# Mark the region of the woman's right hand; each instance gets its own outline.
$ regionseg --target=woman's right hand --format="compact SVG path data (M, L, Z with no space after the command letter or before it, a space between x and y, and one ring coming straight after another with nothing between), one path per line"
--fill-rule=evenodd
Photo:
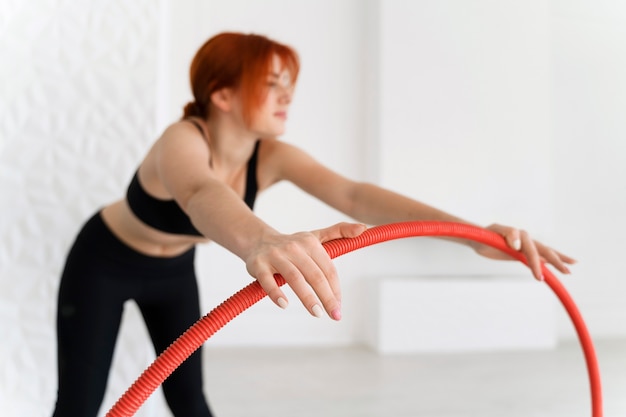
M265 237L245 260L247 270L257 280L273 302L282 308L286 308L288 304L287 298L274 279L274 274L280 274L298 297L307 310L316 317L322 317L324 309L333 320L341 320L341 294L340 285L336 270L330 257L321 244L334 239L356 237L366 230L366 226L362 224L343 222L330 227L309 232L301 232L289 235L279 234Z

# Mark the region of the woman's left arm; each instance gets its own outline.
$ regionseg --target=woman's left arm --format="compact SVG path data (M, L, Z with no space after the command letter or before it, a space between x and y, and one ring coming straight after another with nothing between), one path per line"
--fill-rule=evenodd
M424 203L370 183L352 181L329 169L298 148L282 142L275 142L275 155L280 161L279 178L290 181L307 193L360 222L377 225L405 221L443 221L473 224L467 221ZM485 228L503 236L508 245L513 249L523 253L535 278L542 281L541 262L547 262L563 273L570 274L567 264L575 263L574 259L532 239L526 231L513 227L494 224ZM467 245L483 256L493 259L511 259L508 255L489 246L462 239L448 239Z

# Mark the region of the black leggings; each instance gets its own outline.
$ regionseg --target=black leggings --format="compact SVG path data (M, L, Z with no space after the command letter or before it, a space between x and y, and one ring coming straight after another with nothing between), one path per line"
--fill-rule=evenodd
M124 302L133 298L138 305L157 353L161 353L200 317L198 290L194 267L194 249L173 258L150 257L133 250L114 237L98 213L87 221L78 235L69 253L60 283L57 314L58 394L54 417L96 417L103 399L122 315ZM201 354L200 348L186 360L162 385L168 405L176 417L210 417L211 413L203 393Z

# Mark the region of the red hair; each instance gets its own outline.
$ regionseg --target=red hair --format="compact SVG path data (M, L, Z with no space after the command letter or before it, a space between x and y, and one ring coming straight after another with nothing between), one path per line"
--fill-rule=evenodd
M223 88L233 88L239 90L242 101L244 121L249 124L253 114L261 104L267 91L266 80L270 70L273 57L277 55L281 61L283 67L290 72L291 80L295 84L299 71L299 58L295 50L288 46L274 41L260 35L225 32L214 36L205 42L197 52L192 61L190 69L190 81L194 100L186 105L184 109L183 118L194 116L205 118L209 116L211 97L212 93Z

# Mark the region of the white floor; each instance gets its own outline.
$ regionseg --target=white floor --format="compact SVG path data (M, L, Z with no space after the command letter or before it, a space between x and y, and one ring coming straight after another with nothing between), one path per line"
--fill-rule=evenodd
M591 413L589 384L582 352L577 342L573 340L552 351L489 353L380 356L366 348L302 349L233 349L209 348L205 350L207 390L216 417L270 416L275 417L501 417L590 417ZM595 342L602 375L604 411L606 417L626 417L626 340Z

